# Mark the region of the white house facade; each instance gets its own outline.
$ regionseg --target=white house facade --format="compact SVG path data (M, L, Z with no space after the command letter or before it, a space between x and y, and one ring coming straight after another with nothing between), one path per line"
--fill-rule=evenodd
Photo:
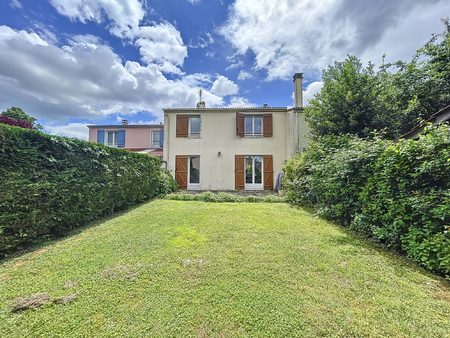
M307 146L307 130L301 105L302 97L302 74L298 73L294 76L295 92L294 90L295 106L291 108L281 107L213 108L206 108L203 101L198 103L197 108L178 108L164 109L164 159L167 163L167 167L173 174L180 188L191 190L273 190L276 176L281 171L285 161Z

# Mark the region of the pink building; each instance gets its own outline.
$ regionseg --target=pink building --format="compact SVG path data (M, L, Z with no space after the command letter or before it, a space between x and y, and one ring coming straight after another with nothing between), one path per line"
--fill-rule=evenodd
M130 125L124 120L122 125L92 125L88 126L89 130L89 141L95 143L100 143L108 146L121 148L136 152L143 153L163 159L163 151L164 129L163 124L148 124Z

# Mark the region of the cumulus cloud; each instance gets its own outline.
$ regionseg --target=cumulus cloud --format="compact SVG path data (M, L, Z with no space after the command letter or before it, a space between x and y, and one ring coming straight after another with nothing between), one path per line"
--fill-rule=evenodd
M316 94L320 91L323 86L323 82L319 81L314 81L309 84L303 92L303 99L304 103L303 103L305 106L308 105L309 100L313 98L315 94Z
M238 80L242 81L245 80L250 79L254 76L252 74L244 70L241 70L238 75Z
M164 22L153 26L141 26L136 33L138 37L135 43L138 47L143 61L148 64L151 63L156 63L160 65L165 65L166 68L162 68L163 71L174 72L175 68L170 69L170 65L178 66L182 65L187 55L187 49L183 42L180 32L170 23Z
M211 34L209 33L207 33L203 36L198 36L196 40L190 40L188 47L193 48L205 48L215 42Z
M230 98L230 101L228 107L252 107L257 106L256 104L252 103L246 98L238 96L234 96Z
M366 52L372 54L382 54L386 51L372 48L384 37L390 41L387 47L408 42L407 50L410 56L423 42L414 41L415 31L426 31L432 33L426 25L416 25L417 16L407 16L414 11L420 17L427 11L431 12L428 19L438 22L443 13L450 13L450 2L443 0L388 0L372 1L342 0L307 0L303 1L287 0L276 1L268 0L238 0L230 7L229 20L220 30L241 55L251 51L255 56L255 68L266 70L268 79L287 78L297 71L312 72L316 73L337 59L343 59L347 53L361 55ZM409 19L408 24L400 25L412 37L405 41L398 41L386 35L390 27L396 26L405 19Z
M237 94L239 91L239 86L229 79L226 77L221 75L217 77L217 78L213 83L210 90L213 93L219 96L225 96Z
M105 17L110 20L109 28L111 33L117 36L122 37L127 36L138 28L140 21L144 18L145 12L141 2L137 0L129 0L125 1L117 0L50 0L50 4L57 10L59 14L69 17L72 21L79 21L84 23L90 21L98 23L105 21Z
M60 125L50 125L45 128L49 133L62 136L71 137L77 138L85 140L88 140L88 130L87 125L89 124L81 123L68 123L70 124Z
M56 126L72 118L85 119L94 119L117 113L130 114L141 111L149 111L161 116L161 108L166 107L186 106L193 107L198 99L198 89L203 87L205 99L210 107L223 105L223 96L235 92L225 78L218 81L215 86L216 92L208 91L211 81L207 75L194 75L172 79L167 79L158 65L152 63L144 65L134 61L123 61L110 47L91 37L78 37L69 44L62 46L51 45L32 32L18 31L6 26L0 26L0 95L1 109L12 106L19 106L37 117L53 121Z

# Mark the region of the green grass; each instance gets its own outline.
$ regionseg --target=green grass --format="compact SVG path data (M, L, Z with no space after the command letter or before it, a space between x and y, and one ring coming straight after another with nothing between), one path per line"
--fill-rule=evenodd
M448 283L423 271L399 257L378 249L338 227L284 204L252 203L215 203L156 200L86 229L67 238L5 262L0 267L0 330L2 337L99 336L216 336L303 337L330 336L353 337L448 337L450 330L450 289ZM11 313L11 307L15 299L43 292L54 298L76 293L78 299L65 305L49 303L37 309Z

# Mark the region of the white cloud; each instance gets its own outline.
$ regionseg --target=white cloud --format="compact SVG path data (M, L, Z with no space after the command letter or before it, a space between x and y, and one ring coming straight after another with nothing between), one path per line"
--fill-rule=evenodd
M22 9L23 6L22 5L20 1L18 0L10 0L10 5L12 8L21 9Z
M254 76L252 74L244 70L241 70L238 75L238 80L242 81L245 80L250 79Z
M145 63L154 63L163 64L166 62L178 66L182 65L187 55L187 49L183 42L180 32L172 25L169 23L165 22L152 26L141 26L135 34L139 37L135 42L139 49L142 59Z
M205 100L210 107L224 105L223 96L237 92L237 85L225 78L218 81L214 87L218 92L207 91L211 81L208 75L193 74L176 79L167 79L161 71L160 66L152 63L145 65L132 61L124 61L108 46L100 43L91 37L72 40L69 45L60 47L49 44L33 32L19 31L0 25L0 110L12 106L19 106L31 114L59 125L71 118L88 119L102 118L111 114L133 114L139 111L145 111L155 113L155 120L162 117L162 107L194 107L198 99L198 88L203 88Z
M435 28L427 24L417 25L426 16L426 22L438 22L441 16L450 12L450 2L443 0L396 0L363 1L351 0L306 0L302 1L288 0L237 0L230 8L229 19L220 31L231 43L241 55L251 51L255 56L255 68L266 70L268 79L287 78L298 72L312 72L317 73L335 60L343 59L348 52L360 56L364 53L381 56L386 51L389 55L391 50L381 50L374 48L379 41L386 39L387 43L380 47L391 48L395 51L395 46L404 44L403 40L396 40L396 36L408 35L408 44L400 54L412 55L422 42L414 41L415 36L414 32L420 32L420 36L431 34ZM389 27L397 27L405 32L388 36Z
M73 21L77 20L84 23L90 21L98 23L103 22L106 16L111 22L109 26L110 32L115 35L121 37L128 36L132 32L138 28L140 21L144 18L145 12L141 2L137 0L129 0L125 1L117 0L50 0L51 5L62 15L69 17Z
M230 107L252 107L257 106L256 104L252 103L246 98L237 96L234 96L230 98L229 108Z
M319 81L315 81L310 83L303 92L303 99L304 103L302 103L306 106L308 104L309 100L313 98L315 94L319 92L323 86L323 82Z
M188 45L188 47L193 48L205 48L215 42L211 34L210 33L206 33L205 36L198 36L196 40L191 40Z
M226 77L221 75L217 77L217 78L213 83L210 90L213 93L219 96L225 96L237 94L239 91L239 86L229 79Z
M87 125L89 124L83 123L68 123L70 124L62 125L46 125L44 129L52 134L69 137L73 137L85 140L88 140L88 130Z
M195 5L201 2L201 0L186 0L193 5Z

